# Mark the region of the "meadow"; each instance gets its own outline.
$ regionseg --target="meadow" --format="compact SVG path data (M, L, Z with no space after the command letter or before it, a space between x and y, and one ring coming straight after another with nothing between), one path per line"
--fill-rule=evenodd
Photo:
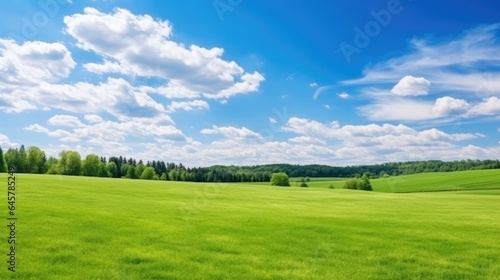
M500 189L500 170L496 169L490 170L479 170L455 172L445 172L425 173L402 176L394 176L370 180L375 192L398 193L423 192L448 191L483 190ZM319 188L327 188L331 185L336 189L342 189L346 178L313 178L306 184L310 187ZM291 186L298 186L301 178L291 178Z
M0 279L500 279L500 192L498 184L500 172L498 170L422 174L373 180L374 193L341 189L342 179L312 180L309 188L287 188L256 184L233 184L195 183L18 174L17 185L17 267L15 273L7 271L7 237L0 245L4 258ZM0 182L7 188L7 174L0 174ZM8 231L4 225L1 235L8 237ZM330 183L339 185L332 189L327 188ZM8 212L5 198L4 217ZM437 190L464 190L437 192Z

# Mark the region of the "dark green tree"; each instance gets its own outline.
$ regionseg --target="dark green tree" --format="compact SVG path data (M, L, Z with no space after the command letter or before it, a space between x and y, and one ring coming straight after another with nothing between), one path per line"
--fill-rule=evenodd
M141 179L152 180L156 178L154 177L157 177L155 170L153 167L146 167L142 173L140 177Z
M99 170L102 162L98 155L92 154L90 154L86 156L85 160L83 160L82 165L82 171L84 176L91 176L95 177L99 176Z
M69 151L65 150L60 152L60 158L58 162L58 173L64 175L74 175L76 176L81 175L81 169L82 171L81 162L81 157L79 153L75 151Z
M127 173L126 178L133 179L137 179L140 177L137 175L136 168L133 164L132 166L129 166Z
M99 169L98 176L101 177L112 177L110 171L109 173L107 167L106 163L101 160L100 164L99 165Z
M40 148L35 146L32 146L28 148L27 159L28 168L28 172L35 174L41 174L45 173L45 166L46 158L45 154Z
M359 179L350 179L346 181L345 180L344 187L345 189L349 189L356 190L358 189L359 181Z
M115 162L113 161L109 161L111 162L107 163L106 168L109 173L112 176L110 177L117 178L118 176L118 168Z
M2 148L0 146L0 173L8 172L7 171L7 166L4 159L3 152Z
M27 153L24 145L21 145L18 156L18 163L17 163L19 167L17 168L17 172L22 173L29 173L29 168L28 164Z
M45 163L44 166L45 169L47 174L58 174L58 160L54 157L49 157Z
M373 190L371 184L367 175L368 174L364 174L361 178L358 185L358 189L361 190L367 191L371 191Z
M271 185L276 186L290 186L289 182L289 178L287 174L283 172L278 172L280 173L273 173L271 177Z

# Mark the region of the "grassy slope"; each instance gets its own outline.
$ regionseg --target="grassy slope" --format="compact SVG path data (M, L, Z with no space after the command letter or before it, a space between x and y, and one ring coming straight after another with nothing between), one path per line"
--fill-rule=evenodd
M433 191L473 190L490 189L500 189L500 169L494 170L485 170L439 173L426 173L377 179L370 180L374 191L381 192L410 192ZM337 178L327 179L329 178L311 178L312 181L308 183L309 187L327 188L331 183L336 189L343 188L344 181Z
M156 182L56 176L18 175L18 271L13 279L262 279L500 279L500 196L453 192L439 193L393 194L312 188L307 189L258 186ZM6 268L0 271L0 280L10 276ZM8 246L4 241L0 246L4 252ZM6 176L1 174L0 182L6 182ZM1 234L7 236L5 226Z

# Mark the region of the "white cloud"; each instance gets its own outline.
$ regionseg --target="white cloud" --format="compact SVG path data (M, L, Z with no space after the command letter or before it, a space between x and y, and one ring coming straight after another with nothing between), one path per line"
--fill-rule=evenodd
M22 129L29 131L37 132L42 133L48 133L50 130L38 124L32 124L34 125L30 125Z
M55 115L48 120L48 123L53 126L58 126L74 128L75 127L81 127L85 125L76 117L67 115Z
M500 98L496 97L490 97L485 99L481 102L475 105L469 110L468 115L474 116L477 115L493 115L500 114Z
M497 54L500 47L500 41L497 40L500 24L493 24L480 26L466 31L453 38L435 38L415 39L411 41L409 54L396 57L366 67L361 78L342 81L337 86L356 86L358 91L366 97L375 98L373 104L360 107L358 111L373 120L386 120L409 121L445 118L451 115L462 116L480 116L496 114L495 99L488 99L481 103L474 105L476 97L499 97L500 91L500 58ZM429 94L430 81L432 81L432 93L446 97L438 99L434 105L429 101L406 99L391 100L396 95L407 97ZM412 76L407 76L401 79L401 73L411 73ZM411 109L411 104L416 105L415 109ZM468 109L466 103L471 105ZM463 111L467 109L468 113ZM397 85L393 86L398 81Z
M104 121L99 115L91 114L90 115L86 115L85 114L84 119L91 124L93 124L100 123Z
M271 117L269 117L269 122L272 124L276 124L278 122L275 118Z
M484 25L468 30L453 40L446 39L439 42L437 38L413 39L410 46L412 51L410 54L397 57L376 64L365 69L363 77L359 79L343 81L342 85L364 85L385 83L390 84L399 79L402 73L411 73L415 76L424 76L433 82L433 89L438 91L443 89L464 92L475 92L481 82L494 79L485 79L485 77L498 77L499 73L495 73L494 67L500 63L500 58L497 54L500 47L500 42L496 40L497 32L500 28L500 23L491 25ZM500 83L486 83L487 90L499 92L500 88ZM484 66L493 67L490 73ZM483 69L480 74L474 69ZM460 68L460 72L454 71Z
M59 138L65 138L73 136L71 135L73 134L65 130L60 129L56 129L58 130L48 132L47 134L52 137Z
M317 83L313 82L314 83L310 83L309 86L312 87L316 87L319 85Z
M20 45L13 40L0 39L0 73L1 71L0 81L12 84L17 84L29 82L34 83L38 81L56 80L59 78L63 78L68 76L77 63L72 59L71 54L65 46L59 43L49 43L37 41L27 41Z
M437 113L432 110L434 105L429 102L404 99L384 99L377 99L373 104L365 105L358 108L358 112L362 115L367 117L371 120L396 121L413 121L434 119L438 117Z
M319 96L320 95L325 92L333 88L333 86L322 86L317 89L316 90L313 95L313 99L316 100Z
M327 104L323 106L327 109L330 109L331 108L330 105Z
M345 99L349 98L350 96L348 93L344 92L340 93L337 93L337 94L340 98Z
M437 99L432 109L432 113L433 112L439 116L448 116L454 114L461 114L467 112L467 111L471 106L468 102L462 99L458 99L447 96L445 96Z
M167 111L170 112L174 112L180 109L185 111L200 110L208 110L209 106L207 102L202 100L195 100L191 101L179 102L174 101L167 107Z
M77 117L64 115L64 116L59 115L51 118L48 123L69 128L67 130L57 129L52 131L36 124L28 126L24 129L31 131L45 133L49 136L55 138L64 143L73 143L78 142L87 147L97 147L101 148L103 153L114 155L120 151L132 151L132 147L136 146L136 139L144 138L145 139L155 139L159 142L166 140L172 141L172 143L187 141L187 139L181 131L172 125L163 125L158 121L151 121L140 119L131 119L119 122L109 121L99 121L103 119L96 115L85 115L84 117L90 124L83 124Z
M0 133L0 147L2 146L13 147L18 145L18 143L14 142L11 141L8 136Z
M14 113L41 108L46 111L54 108L72 112L80 112L83 108L90 112L104 111L113 113L118 116L124 113L128 114L133 112L123 112L123 106L144 110L147 106L160 113L165 110L145 94L134 88L122 79L109 79L105 82L98 85L82 82L74 84L56 84L60 79L68 76L76 64L71 57L70 53L65 46L59 43L51 44L37 41L29 42L19 45L13 41L0 39L0 101L0 111Z
M203 129L199 132L202 134L208 135L213 134L220 134L228 138L240 139L243 138L261 138L261 135L245 127L239 128L229 126L227 127L219 127L214 125L211 129Z
M293 132L301 135L314 136L323 139L331 139L342 140L345 146L366 146L366 145L383 147L397 148L406 145L415 146L438 145L446 145L450 142L467 140L484 137L484 135L478 134L448 134L435 128L426 130L419 131L404 125L395 125L387 124L379 125L375 124L363 125L346 125L342 126L337 122L332 122L325 124L320 123L314 120L292 117L287 122L282 130Z
M407 75L400 80L392 89L391 92L396 95L403 96L410 96L427 95L429 90L430 85L429 81L422 77L414 77L410 75Z
M137 155L145 159L169 158L174 161L179 161L191 166L207 166L217 164L251 165L256 164L279 163L306 164L349 165L366 164L406 160L421 160L436 159L451 160L469 158L491 158L500 156L500 147L486 148L481 148L467 143L460 145L459 137L453 134L443 134L429 130L417 131L410 128L396 126L379 129L382 130L402 130L400 135L393 134L377 136L375 141L370 141L371 137L356 137L341 139L339 144L329 144L321 138L313 136L301 135L285 141L248 141L244 139L227 138L219 139L210 143L202 144L194 141L180 145L173 145L167 142L162 146L153 143L149 145L140 144L145 149ZM413 132L403 133L404 129ZM331 140L328 142L338 142L338 140ZM385 146L384 141L390 142Z
M173 91L186 94L182 97L190 97L203 95L208 98L226 98L239 94L257 91L264 78L259 72L247 73L236 62L223 60L222 56L224 51L221 47L208 49L194 45L187 46L173 41L172 25L169 21L156 20L148 15L135 15L124 9L115 9L113 13L107 14L92 8L85 8L83 14L76 14L63 18L66 25L66 32L77 40L77 46L84 50L95 52L105 58L102 64L90 63L83 65L86 69L100 74L105 73L130 73L146 77L157 77L170 80L162 90L167 96Z
M294 137L289 139L288 141L292 143L305 144L313 144L324 145L327 143L323 140L307 136L297 136L299 137Z

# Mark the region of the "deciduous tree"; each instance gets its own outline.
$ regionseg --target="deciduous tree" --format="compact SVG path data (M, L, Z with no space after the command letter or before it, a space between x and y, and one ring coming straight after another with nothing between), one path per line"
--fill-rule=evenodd
M101 161L98 155L93 154L89 154L82 163L82 167L83 175L86 176L92 176L96 177L99 176L99 171L101 163Z
M45 153L38 147L34 146L32 146L28 148L27 160L28 166L28 171L31 173L36 174L40 174L45 173L45 166L44 166L46 159Z
M146 167L142 173L140 177L141 179L152 180L155 178L156 174L155 169L152 167Z
M287 174L283 172L278 172L280 173L273 173L271 177L271 185L278 186L290 186L289 182L289 178Z

